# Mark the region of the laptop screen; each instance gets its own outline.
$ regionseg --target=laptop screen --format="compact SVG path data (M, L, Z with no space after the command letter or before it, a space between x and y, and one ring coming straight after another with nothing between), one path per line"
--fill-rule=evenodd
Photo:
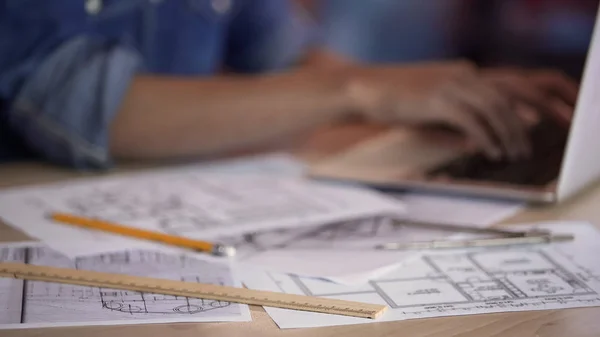
M582 76L574 117L571 125L569 137L560 173L557 190L558 199L565 199L578 192L600 178L600 156L596 154L600 138L600 114L598 110L600 105L600 97L599 93L600 83L600 11L598 11L594 31L589 48L585 65Z

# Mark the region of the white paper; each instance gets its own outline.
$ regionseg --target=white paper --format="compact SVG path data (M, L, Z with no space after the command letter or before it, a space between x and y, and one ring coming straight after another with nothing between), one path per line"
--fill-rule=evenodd
M9 190L0 194L0 217L7 223L44 242L51 247L71 257L104 252L108 249L119 250L123 247L153 249L156 244L74 227L50 221L47 217L51 212L63 212L107 220L134 227L200 239L210 240L223 235L232 235L273 228L301 227L382 214L402 214L403 206L393 199L361 188L328 185L298 178L279 175L230 174L178 169L139 174L132 174L20 189Z
M23 281L18 279L0 278L0 325L13 323L21 321L21 312L23 288ZM25 248L16 245L6 246L0 246L0 261L19 263L23 263L25 260Z
M132 324L183 322L245 321L252 320L247 305L218 301L138 292L35 281L0 278L0 303L11 303L10 307L0 306L0 329L27 328L57 326ZM3 247L1 257L11 260L11 256L19 256L18 260L32 264L134 275L241 287L240 283L231 270L228 264L211 262L187 255L175 255L152 251L141 251L137 250L70 259L48 248L39 246L30 248L14 247Z
M396 267L405 257L410 257L412 253L382 252L371 249L375 244L393 241L420 241L444 238L454 233L412 227L390 226L389 220L378 218L338 221L352 216L333 207L331 217L319 213L292 220L280 215L272 221L267 221L267 230L261 231L259 222L250 223L247 227L234 226L232 235L219 235L229 230L223 226L216 227L218 235L206 228L193 232L189 232L190 217L199 213L204 214L205 209L189 211L177 205L176 200L161 191L166 190L180 197L185 190L185 198L195 205L206 206L211 213L220 212L204 199L198 199L196 195L204 195L206 189L204 185L194 191L193 179L184 178L191 176L211 177L215 176L228 180L223 189L244 196L238 200L242 209L255 211L268 207L253 207L264 195L269 194L264 203L275 200L271 205L287 207L286 201L298 202L295 195L282 193L283 201L270 193L278 189L271 177L284 181L300 181L305 165L292 157L281 153L161 170L151 173L129 174L119 178L102 179L27 189L14 195L0 194L0 216L17 227L71 256L100 253L125 247L145 249L163 249L156 244L59 225L44 219L44 213L59 209L78 213L85 200L89 209L85 213L92 216L97 215L155 230L157 226L154 221L170 214L175 222L184 226L169 229L173 234L194 236L201 234L207 238L234 244L238 249L238 261L268 269L324 278L347 284L363 282ZM406 219L438 223L484 226L498 221L515 213L522 206L513 203L410 193L394 194L409 211L401 216ZM358 205L364 197L354 198L343 191L360 191L360 195L374 195L361 189L336 183L330 190L335 191L333 200L353 199L346 206L360 213L362 205ZM268 180L264 188L254 191L250 182L238 184L234 181L254 178ZM122 220L122 213L153 213L136 223L129 223L128 219ZM312 194L301 192L299 200L315 199ZM77 202L74 211L71 203L63 205L74 198ZM311 190L301 180L301 191ZM330 198L326 197L324 201L317 199L319 204L327 204ZM324 193L319 189L317 196L323 199ZM105 189L111 189L117 193L104 193ZM154 186L158 179L162 188ZM402 207L393 205L395 212ZM214 188L208 192L216 194Z
M218 241L231 245L237 249L236 261L273 271L286 272L304 276L319 277L341 283L347 284L360 283L396 267L403 259L412 256L414 252L375 251L374 246L381 243L401 241L406 242L445 238L455 232L425 229L411 226L404 226L388 217L372 217L372 218L340 222L323 225L297 228L277 229L239 235L219 237Z
M400 252L378 251L373 249L374 245L392 242L406 242L437 240L457 235L456 231L446 231L402 225L402 221L395 221L388 217L375 217L310 227L278 229L219 238L219 241L227 243L237 248L239 261L269 270L322 278L344 284L361 283L378 276L400 265L404 260L413 256L414 252ZM411 193L395 195L408 209L401 219L439 224L446 224L484 227L514 214L522 208L522 204L456 197L452 198L440 196Z
M373 251L372 247L377 244L389 242L405 242L441 239L456 234L455 232L423 229L417 227L392 225L390 219L378 217L340 222L309 227L276 229L218 238L218 240L236 246L238 253L238 261L270 270L323 278L345 284L362 283L396 267L405 259L414 254L410 252L398 253ZM470 226L487 226L513 215L523 208L522 203L466 197L418 193L391 193L394 198L398 198L407 209L402 218L411 221ZM294 176L300 175L305 167L302 163L292 158L280 155L274 155L258 160L254 160L252 165L243 165L248 170L260 166L280 169L278 173Z
M425 222L455 225L488 226L503 220L515 214L522 209L524 205L518 202L466 197L453 195L454 196L419 193L400 193L392 195L405 205L407 211L404 217L411 220Z
M415 254L411 252L387 252L375 251L371 248L379 243L422 241L441 239L456 235L456 232L427 229L410 226L393 225L389 218L373 217L371 218L345 221L308 227L276 229L217 238L219 241L231 244L237 248L237 260L245 264L251 264L269 270L322 278L344 284L355 284L365 282L399 266L402 262ZM404 205L406 211L401 217L406 220L433 223L484 227L498 222L515 214L523 208L523 203L478 198L410 192L389 194ZM251 173L266 172L298 177L306 170L306 165L290 156L282 153L239 160L232 160L210 166L222 171ZM348 183L336 183L342 186Z
M280 328L314 327L365 323L445 316L520 311L557 309L596 306L600 306L600 265L597 261L600 252L598 231L588 224L574 223L552 224L535 226L563 233L575 233L575 242L556 243L549 245L534 245L472 249L458 249L425 252L390 273L364 284L347 286L316 279L267 272L247 271L242 279L249 288L256 289L317 296L388 305L389 309L380 319L374 320L272 308L265 308Z

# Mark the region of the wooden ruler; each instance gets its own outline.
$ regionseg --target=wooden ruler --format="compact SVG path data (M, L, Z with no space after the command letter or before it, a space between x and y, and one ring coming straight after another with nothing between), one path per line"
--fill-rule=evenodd
M341 300L254 290L224 286L168 280L144 277L61 268L14 263L0 263L0 277L6 277L20 279L41 281L126 290L215 300L298 310L376 319L385 311L386 306Z

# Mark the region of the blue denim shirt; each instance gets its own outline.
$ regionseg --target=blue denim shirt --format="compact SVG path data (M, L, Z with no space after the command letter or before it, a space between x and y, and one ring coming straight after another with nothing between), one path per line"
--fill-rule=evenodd
M108 147L108 128L133 76L139 72L187 76L211 76L224 67L235 71L250 73L278 70L292 63L305 48L311 37L308 21L299 16L289 1L278 0L0 0L0 161L37 155L55 162L80 168L104 168L112 165Z

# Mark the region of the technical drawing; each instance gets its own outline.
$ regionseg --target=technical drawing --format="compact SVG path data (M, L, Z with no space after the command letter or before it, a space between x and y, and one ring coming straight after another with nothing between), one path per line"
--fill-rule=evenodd
M78 258L72 261L53 251L46 248L35 248L29 250L29 262L33 264L59 265L81 269L115 273L124 272L133 275L145 276L160 275L188 282L209 283L222 285L231 284L231 280L226 278L227 272L225 268L201 275L197 271L207 271L211 266L206 262L184 256L171 255L152 251L130 251ZM219 301L212 301L182 297L153 294L145 294L136 292L87 287L80 287L40 282L27 282L27 299L38 301L52 301L57 300L63 303L73 300L80 302L85 301L91 304L95 303L102 308L113 311L128 313L158 313L162 314L183 313L192 314L227 307L231 303Z
M33 237L41 239L49 246L71 257L105 252L105 246L151 248L152 243L100 231L70 226L51 220L48 216L51 211L98 219L146 230L161 232L203 240L212 240L225 235L238 235L259 230L281 228L302 227L382 214L399 214L404 208L393 199L352 186L336 186L313 182L286 175L256 176L249 174L221 174L186 169L182 170L170 170L95 179L16 191L10 199L0 195L0 211L2 218ZM68 235L72 240L63 240Z
M6 324L52 322L84 322L147 319L159 319L167 317L225 317L229 315L241 315L240 305L223 301L198 299L185 297L64 284L46 282L0 279L0 303L12 300L11 309L18 304L18 312L12 312L12 319ZM179 280L188 282L207 283L233 286L233 278L227 265L212 263L184 255L174 255L153 251L137 250L103 254L71 260L57 252L45 247L33 247L20 249L0 249L0 262L15 259L31 264L136 275ZM9 297L10 293L16 296ZM9 313L8 309L3 310Z
M148 313L161 314L195 314L226 307L231 304L228 302L198 299L174 296L168 296L156 294L147 294L136 292L106 290L104 289L98 289L101 301L102 307L109 310L132 314L137 313L150 314Z
M511 251L501 250L487 250L460 254L438 255L424 255L418 260L381 279L371 280L367 286L351 287L336 285L327 285L322 282L295 276L290 277L296 288L303 294L313 296L334 297L340 299L356 300L368 297L371 302L385 303L393 309L411 310L429 308L448 308L448 306L486 304L494 302L504 302L513 305L523 300L557 301L564 300L569 301L592 295L597 297L598 293L575 275L557 263L544 251L532 249ZM374 295L380 300L373 300Z
M21 280L9 278L0 278L0 324L12 324L21 322L21 312L23 289L23 281ZM0 247L0 262L23 263L25 260L25 248L19 247Z
M170 176L164 181L159 179L121 182L82 188L64 197L63 207L69 212L89 217L96 217L117 222L130 224L143 223L145 228L155 228L169 233L181 235L218 227L234 226L240 223L274 221L289 218L299 218L323 215L346 206L345 201L321 188L285 180L270 180L260 177L237 179L217 179L188 173L176 177Z
M183 196L172 191L157 191L151 185L142 189L131 189L123 190L119 189L91 190L89 194L66 199L66 205L71 212L85 216L94 217L99 217L104 219L122 223L142 221L152 223L154 227L158 227L170 232L180 232L189 227L196 229L201 229L219 224L219 220L211 216L200 208L187 202Z
M25 257L25 248L19 247L0 247L0 261L10 262L14 262L16 261L20 262L24 261Z

